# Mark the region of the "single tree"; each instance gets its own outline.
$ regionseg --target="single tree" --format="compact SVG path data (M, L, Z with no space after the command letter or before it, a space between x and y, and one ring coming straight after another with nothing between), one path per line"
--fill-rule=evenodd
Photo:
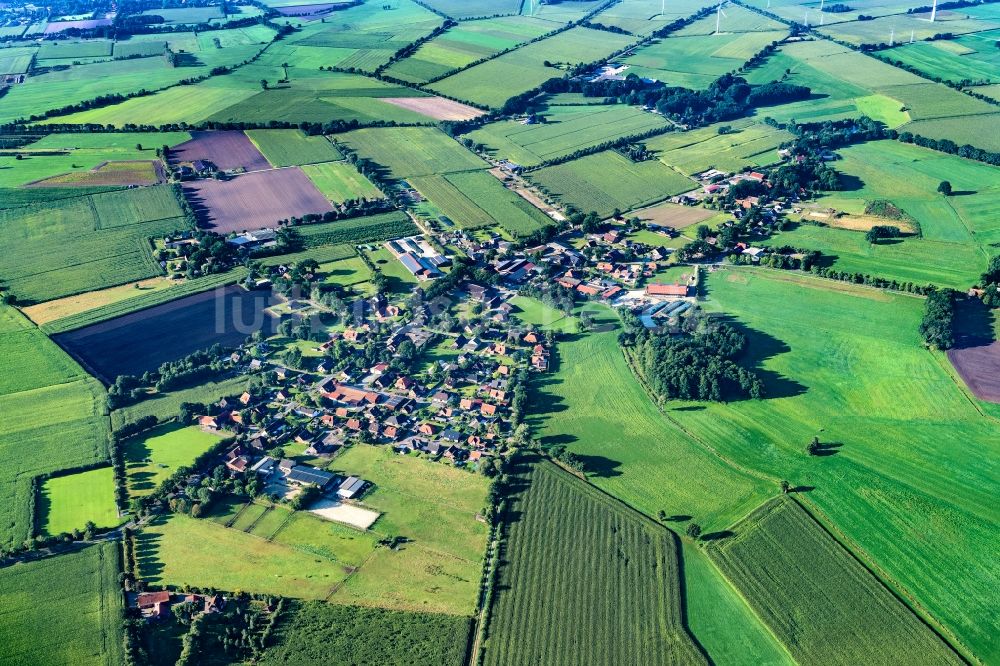
M808 444L806 449L808 454L814 456L818 454L820 450L820 441L818 437L814 436L811 442Z
M696 523L691 523L686 527L686 532L687 536L695 540L696 540L700 537L702 530L700 526Z
M780 483L781 493L786 494L791 491L790 490L790 483L786 480L782 480Z
M657 513L657 517L661 522L666 520L667 517L665 511L661 509Z
M940 183L937 189L938 192L943 194L946 196L951 196L953 191L951 182L946 180Z
M267 80L265 79L261 79L260 81L260 85L263 90L268 90L269 85Z

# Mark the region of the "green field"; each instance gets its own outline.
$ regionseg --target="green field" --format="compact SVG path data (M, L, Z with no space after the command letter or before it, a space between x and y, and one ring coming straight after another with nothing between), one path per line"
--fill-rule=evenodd
M777 23L764 26L767 30L753 30L745 22L758 16L734 5L721 25L721 29L725 34L713 35L717 18L713 15L691 25L683 31L638 49L623 61L630 66L627 72L662 81L669 85L703 90L720 76L740 68L747 60L764 47L787 36L787 28Z
M177 417L182 402L203 403L215 402L223 397L237 397L246 390L247 379L244 375L216 382L209 382L189 388L165 393L158 393L138 403L114 411L110 416L115 429L120 429L123 425L136 422L144 416L154 416L159 420L164 421Z
M523 166L535 166L545 161L566 156L576 151L606 142L664 127L669 123L661 116L624 105L582 105L578 106L550 106L543 114L544 122L531 125L512 120L491 123L469 134L468 139L484 144L495 157L510 160Z
M800 663L846 664L869 663L912 663L959 664L963 661L903 604L845 550L792 499L780 499L768 503L734 527L735 536L718 541L707 549L708 553Z
M376 128L356 130L339 136L338 140L357 153L359 157L368 159L387 169L392 178L403 178L468 170L487 167L485 162L439 130L432 128L409 127L405 128Z
M364 498L365 505L384 513L371 528L379 534L405 536L412 541L398 551L379 549L362 567L361 574L351 578L333 599L342 603L379 606L399 609L467 615L474 610L488 528L475 518L485 503L487 479L459 469L409 456L398 456L389 448L356 444L335 459L329 469L363 478L373 483L376 488Z
M273 38L274 31L264 25L252 27L212 32L202 41L189 39L190 59L186 66L172 67L162 58L145 58L87 63L51 70L37 76L30 76L25 82L14 87L5 96L0 123L41 114L46 111L89 100L112 93L125 94L174 86L184 79L208 74L213 67L234 65L251 57ZM217 48L210 43L213 37L225 41L224 48ZM154 122L150 119L140 117L135 122ZM113 107L97 110L105 113Z
M793 138L790 133L748 119L716 124L686 132L670 133L648 139L642 142L663 162L688 175L699 173L712 168L735 172L747 166L760 166L772 164L780 160L777 151L780 144ZM723 126L730 127L730 133L720 134L718 129Z
M44 534L55 535L77 529L82 530L88 521L93 522L97 528L111 528L120 523L114 492L114 472L110 466L97 469L49 478L41 484L37 509L39 526Z
M341 664L354 663L395 663L416 666L460 666L465 663L466 645L469 632L468 618L444 616L437 614L399 612L373 608L307 603L297 608L279 623L275 636L276 647L267 651L259 663L264 666L292 664L325 663Z
M522 4L519 0L430 0L427 4L437 10L457 19L465 19L486 16L491 16L495 14L517 14Z
M428 88L448 96L497 108L502 107L507 99L538 86L550 78L562 78L563 70L544 66L543 62L575 64L594 61L635 41L632 37L594 30L583 27L576 27L545 39L525 46L431 84Z
M31 535L33 519L36 510L32 482L34 476L102 462L108 458L108 420L104 412L104 390L98 381L88 376L75 362L13 308L0 306L0 355L4 360L4 371L0 382L0 487L0 544L7 546L21 543Z
M189 465L199 456L219 441L220 436L202 430L196 426L183 427L177 424L168 424L142 434L124 443L122 447L125 464L129 495L135 497L147 495L155 491L163 481L176 471L179 467Z
M516 237L525 236L536 231L551 222L550 218L514 192L505 188L501 182L486 171L479 170L410 178L411 184L457 226L464 229L475 229L490 226L500 226Z
M307 136L301 130L285 129L283 130L247 130L246 134L274 167L297 166L313 164L342 159L342 153L324 136Z
M795 662L782 645L759 619L744 599L711 561L704 550L686 540L682 545L687 618L690 629L714 663L780 666L791 666Z
M328 162L320 164L312 164L304 166L302 170L312 181L324 196L334 203L342 203L351 199L377 199L384 198L383 193L363 175L356 170L353 166L345 162Z
M990 256L997 253L994 243L1000 241L1000 225L996 214L1000 211L1000 187L997 179L1000 172L998 168L899 142L879 141L849 147L840 151L842 158L836 163L838 171L846 175L847 188L820 198L816 205L822 209L830 208L856 215L863 213L867 202L884 199L892 202L919 223L922 237L872 246L866 242L861 232L805 224L774 237L783 244L820 250L834 258L833 266L839 270L855 271L923 284L928 283L964 289L976 283ZM958 195L946 198L935 191L941 180L950 180Z
M333 245L366 243L392 239L417 233L417 228L403 212L393 211L394 212L355 218L334 222L305 225L298 228L305 247L310 249ZM340 247L336 252L340 253Z
M558 362L554 371L535 381L531 404L538 406L530 422L544 445L565 445L582 459L590 482L651 516L662 510L669 515L687 515L706 529L722 529L751 510L778 489L776 485L732 468L689 437L673 420L662 415L632 374L617 339L617 330L573 336L558 344ZM581 385L592 386L592 390L579 391Z
M354 287L363 290L363 286L371 277L371 272L366 263L358 255L347 258L320 264L317 277L323 284L335 284L344 287Z
M418 282L415 276L408 270L384 247L379 247L374 250L362 250L377 269L379 269L386 278L389 293L396 294L408 294L412 292L414 287Z
M102 666L124 662L122 627L124 608L118 577L121 567L119 545L113 541L87 547L79 551L24 564L18 564L0 570L0 598L5 599L0 609L0 636L4 646L0 664L11 666L18 664L35 664L42 666L71 663L89 666Z
M47 205L39 203L0 211L0 229L5 239L6 250L0 257L0 272L7 287L24 303L43 301L150 277L163 273L153 257L150 238L164 236L187 226L169 186L156 186L60 200Z
M922 299L779 271L731 269L711 274L703 287L709 299L703 305L728 314L750 337L749 363L756 365L765 382L765 400L727 403L671 403L668 413L690 433L742 467L764 471L811 490L800 495L834 525L853 553L861 553L972 651L987 661L996 657L995 624L982 619L997 617L994 589L1000 576L989 555L1000 518L989 498L997 494L997 475L977 462L1000 446L994 423L982 415L954 380L944 357L925 351L917 329L923 309ZM814 435L831 446L826 456L807 456L803 449Z
M391 450L358 444L336 458L331 468L358 476L376 485L365 498L366 506L384 513L370 531L363 532L304 513L260 504L219 503L208 518L198 520L179 515L154 522L139 535L140 570L147 579L158 584L211 586L227 590L242 590L365 606L466 615L473 612L488 528L474 518L485 500L486 479L451 467L426 462L415 457L398 457ZM397 551L374 547L381 536L404 536L410 541ZM261 578L262 567L274 574Z
M165 132L161 133L62 133L45 136L23 148L21 152L22 159L16 159L16 155L0 154L0 188L14 188L64 174L81 175L108 161L157 160L154 149L164 145L172 146L191 139L187 132ZM45 201L52 201L47 194L49 187L40 191ZM136 145L141 145L144 150L138 150ZM87 192L76 192L78 196Z
M549 463L526 455L517 462L516 482L523 488L507 502L504 554L490 616L483 656L483 664L537 663L542 664L619 664L623 663L678 664L708 663L685 628L682 607L678 540L668 530Z
M529 17L511 16L464 22L423 45L411 56L395 63L386 70L386 74L413 83L422 83L450 72L542 35L558 27L550 23ZM492 10L484 14L496 13Z
M644 206L693 189L697 186L695 182L660 161L653 159L641 162L634 162L615 151L606 151L557 165L543 168L530 174L528 178L545 193L552 196L564 204L571 205L584 212L595 211L603 217L610 216L614 210L626 211Z
M986 32L964 35L954 39L929 42L918 42L899 46L884 52L883 55L911 66L929 75L957 83L968 80L980 83L991 83L1000 82L1000 54L994 44L1000 36L999 31Z

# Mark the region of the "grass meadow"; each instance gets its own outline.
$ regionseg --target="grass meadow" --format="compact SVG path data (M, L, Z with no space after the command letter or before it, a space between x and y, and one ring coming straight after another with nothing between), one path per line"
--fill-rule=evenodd
M387 75L406 81L419 84L469 65L474 62L538 37L558 27L542 20L520 16L510 16L464 22L419 47L414 54L391 65L386 71Z
M468 138L485 146L497 158L507 159L523 166L535 166L545 161L566 156L576 151L609 141L663 127L668 123L661 116L633 107L622 105L580 105L576 106L551 106L543 113L546 122L530 125L513 120L491 123L468 134Z
M156 490L162 482L182 466L190 465L200 455L208 450L221 439L217 434L206 432L195 426L185 427L175 423L170 423L144 433L129 440L122 445L129 496L138 497L150 494Z
M377 186L360 173L351 165L345 162L327 162L319 164L310 164L302 167L303 171L324 196L334 203L342 203L350 199L380 199L385 197Z
M88 521L92 521L99 529L114 527L120 523L114 492L114 473L112 467L103 467L87 471L51 477L41 484L37 508L38 524L42 533L49 535L56 535L76 529L82 530Z
M35 562L18 564L0 570L0 596L5 600L0 609L0 637L3 647L0 663L9 666L17 664L79 664L87 666L101 666L124 662L122 626L124 607L118 577L121 567L120 545L114 542L106 542Z
M398 128L371 128L357 130L340 135L338 140L357 153L359 157L366 158L384 167L392 178L405 178L485 168L487 163L436 128L402 127Z
M474 611L488 529L475 517L485 501L487 479L458 469L392 453L390 449L357 444L336 458L330 468L374 483L374 489L363 499L366 506L384 513L369 531L361 531L283 507L260 503L220 502L207 517L197 520L179 514L155 521L139 535L140 573L155 584L210 586L226 590L242 590L339 603L404 610L467 615ZM376 541L383 536L405 536L407 542L395 550L376 548Z
M698 185L692 180L656 159L634 162L615 151L606 151L529 173L530 180L544 192L565 204L586 212L595 211L603 217L610 216L614 210L625 211L644 206L693 189Z
M763 166L775 163L780 159L776 151L782 143L794 139L790 133L749 119L740 119L735 121L720 123L684 132L670 133L650 138L643 141L659 160L685 174L690 175L714 168L725 171L739 171L747 166ZM725 126L730 128L727 133L719 134L719 128Z
M593 61L624 47L635 41L634 37L599 31L583 27L576 27L543 40L526 45L493 59L459 72L427 86L432 90L451 97L496 108L502 107L506 100L539 85L550 78L560 78L564 73L558 68L544 66L543 62L576 64Z
M779 234L775 239L794 246L820 250L831 257L836 269L874 274L894 279L966 289L977 282L990 257L998 252L993 244L1000 241L1000 226L997 215L1000 210L1000 168L894 141L879 141L841 149L837 168L844 176L845 189L830 193L817 201L817 206L856 215L863 214L867 202L886 199L902 209L920 225L921 236L873 246L865 242L862 232L803 224L793 230ZM942 180L951 180L956 196L945 197L935 191Z
M997 493L997 476L980 462L1000 445L995 423L981 413L953 378L943 356L925 350L917 330L923 309L922 299L779 271L728 269L711 274L704 286L707 307L724 313L751 338L747 361L765 378L766 400L727 403L669 403L667 413L694 437L742 467L765 471L804 489L800 496L836 527L840 539L869 562L910 601L914 599L964 645L986 661L996 657L996 623L982 619L997 617L995 590L1000 571L988 554L1000 517L989 499ZM814 435L827 445L821 456L808 456L803 449Z
M750 511L778 489L776 484L735 469L709 452L657 408L629 369L614 328L608 331L566 336L558 345L558 359L553 371L534 382L531 404L539 406L530 421L543 446L564 445L583 460L587 478L598 487L651 516L662 510L672 516L687 516L708 531L722 529ZM605 309L605 323L614 323L613 315ZM592 390L579 391L580 385L592 386Z
M710 545L706 550L763 620L785 644L798 663L852 664L873 662L959 664L964 662L942 640L839 544L794 500L783 498L766 504L734 527L736 534Z
M90 377L67 355L13 308L0 306L0 355L4 360L4 370L0 381L0 482L0 543L8 546L21 543L31 535L36 503L32 483L35 476L107 461L109 428L104 403L104 390L98 381Z
M278 130L247 130L246 134L262 153L271 165L275 167L298 166L328 162L344 158L338 149L325 136L309 136L297 129L280 129Z
M513 482L518 492L507 501L504 549L483 652L483 664L536 663L552 664L681 663L708 663L684 627L678 541L668 530L548 462L526 456L519 459Z

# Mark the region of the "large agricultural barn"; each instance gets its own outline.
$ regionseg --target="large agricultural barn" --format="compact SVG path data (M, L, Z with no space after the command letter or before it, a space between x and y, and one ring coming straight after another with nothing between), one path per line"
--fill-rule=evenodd
M0 665L397 664L428 666L1000 664L1000 141L1000 0L312 0L9 0L0 4Z

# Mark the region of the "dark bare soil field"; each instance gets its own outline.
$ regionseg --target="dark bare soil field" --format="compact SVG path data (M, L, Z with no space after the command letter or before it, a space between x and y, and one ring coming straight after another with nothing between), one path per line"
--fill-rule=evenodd
M947 354L949 359L965 383L978 399L990 402L1000 403L1000 342L984 343L984 344L964 346L948 350Z
M180 144L170 150L169 160L172 165L182 162L200 160L208 160L221 170L226 170L243 168L250 171L272 168L270 164L245 134L241 131L229 130L225 131L193 131L191 140Z
M189 202L199 218L199 225L220 233L225 233L274 227L279 220L311 213L323 213L333 209L331 204L298 167L292 167L237 175L229 180L199 180L184 184L184 190Z
M164 362L174 360L217 343L227 346L239 344L256 329L264 328L269 336L274 333L278 320L263 312L264 308L277 302L269 291L248 291L238 286L230 286L190 296L104 322L55 336L54 340L76 359L90 372L108 385L120 374L140 375L146 371L155 369Z

